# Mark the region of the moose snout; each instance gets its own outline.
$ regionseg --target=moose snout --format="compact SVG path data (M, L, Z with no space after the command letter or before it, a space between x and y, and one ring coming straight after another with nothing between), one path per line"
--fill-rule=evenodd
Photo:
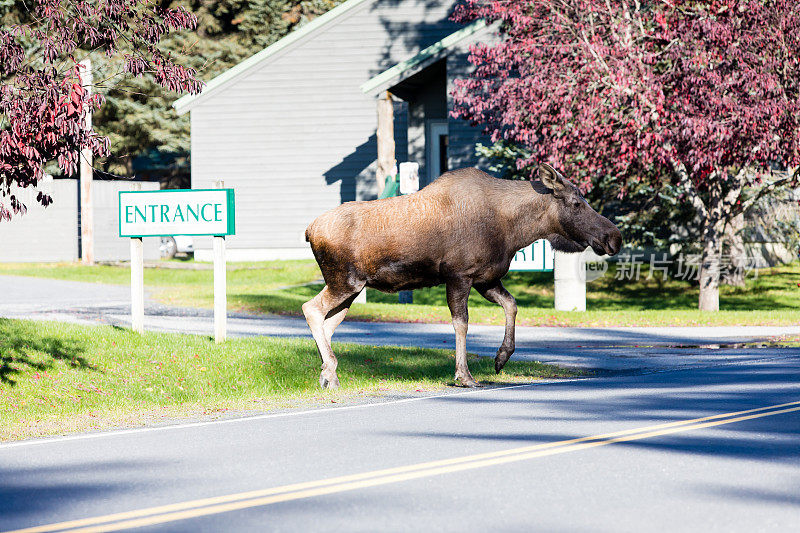
M617 227L609 220L602 216L598 215L599 220L593 236L589 239L589 243L596 254L601 255L605 254L611 256L616 255L620 250L623 242L621 233Z
M608 231L604 237L603 242L604 247L607 254L612 256L617 254L620 250L622 246L622 236L620 231L614 226L612 230Z

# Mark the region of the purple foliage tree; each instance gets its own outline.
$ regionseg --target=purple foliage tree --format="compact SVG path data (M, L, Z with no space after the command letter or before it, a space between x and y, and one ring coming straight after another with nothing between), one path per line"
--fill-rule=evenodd
M643 179L672 180L703 221L699 309L719 309L719 270L722 239L727 223L764 194L778 186L796 183L798 173L776 172L800 165L800 3L790 0L468 0L455 12L455 19L464 23L481 17L500 24L501 41L472 47L470 59L476 68L473 76L455 83L456 116L484 125L494 140L505 139L527 147L531 156L518 161L519 168L534 169L540 160L564 166L585 189L600 175L611 174L624 185Z
M84 118L87 112L102 105L103 99L99 93L90 95L81 82L80 60L90 52L100 52L110 55L121 54L125 61L121 75L151 75L158 84L174 91L198 93L202 85L192 70L181 66L159 48L159 42L168 32L196 27L196 17L181 7L170 9L148 0L24 0L19 8L22 18L20 23L0 29L0 221L26 209L14 190L34 186L43 178L45 165L52 160L69 176L77 172L80 149L90 149L98 157L109 152L108 140L87 128ZM53 199L40 191L36 200L46 207Z

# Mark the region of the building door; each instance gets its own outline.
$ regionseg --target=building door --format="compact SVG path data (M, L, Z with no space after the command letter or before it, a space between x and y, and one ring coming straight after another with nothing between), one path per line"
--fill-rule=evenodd
M426 150L428 182L429 183L436 179L443 173L449 170L448 165L448 125L447 120L429 120L427 123Z

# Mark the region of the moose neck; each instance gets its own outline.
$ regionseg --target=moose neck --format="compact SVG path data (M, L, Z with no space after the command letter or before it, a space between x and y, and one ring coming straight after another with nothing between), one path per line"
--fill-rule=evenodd
M507 204L509 208L508 215L511 219L510 243L515 251L523 248L535 241L544 238L551 233L549 210L552 197L548 194L537 192L531 182L525 181L512 181L511 195Z

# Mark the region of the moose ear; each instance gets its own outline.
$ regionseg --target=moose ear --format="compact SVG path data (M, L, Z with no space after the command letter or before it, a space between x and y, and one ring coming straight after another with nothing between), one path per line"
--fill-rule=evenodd
M541 182L547 187L553 191L555 196L559 196L566 188L566 184L564 183L564 179L553 167L543 162L539 167L538 175Z

